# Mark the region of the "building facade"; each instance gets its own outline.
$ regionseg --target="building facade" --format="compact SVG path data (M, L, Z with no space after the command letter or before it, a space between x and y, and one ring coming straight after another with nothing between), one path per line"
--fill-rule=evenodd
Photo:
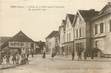
M88 49L91 49L91 39L90 41L91 37L91 27L90 22L91 18L95 16L98 12L92 9L90 10L79 10L76 15L76 17L73 23L74 27L73 25L74 33L74 44L75 54L76 56L80 49L83 50L82 56L83 54L84 56L84 52Z
M46 45L45 46L46 43L42 41L35 41L34 46L35 44L35 54L42 54L43 53L43 49L46 48ZM46 52L48 52L47 49L46 50Z
M8 40L2 45L1 46L2 51L4 51L4 53L10 53L10 55L13 55L17 53L21 54L32 53L33 53L34 47L34 43L32 39L31 39L27 36L21 31L14 36Z
M81 48L82 50L82 57L85 56L86 53L88 57L92 56L92 53L95 52L94 56L99 56L103 55L109 57L111 57L110 42L111 44L111 2L109 2L102 10L98 11L97 11L93 9L87 10L78 10L76 14L76 15L71 14L67 14L65 19L64 21L63 19L62 24L59 28L60 38L60 43L59 45L61 49L62 47L62 54L67 55L72 54L73 50L75 52L73 53L77 56L79 51L80 51ZM48 38L47 40L49 40ZM65 21L65 24L64 22Z
M63 46L64 44L64 54L67 55L72 54L73 46L73 21L75 17L75 15L71 14L67 14L66 17L65 31L64 39L65 38L64 42Z
M59 30L60 38L59 42L60 44L59 43L60 49L60 54L63 55L64 51L64 45L63 45L65 41L65 31L66 21L64 19L61 24L61 26L59 26Z
M50 33L46 38L46 46L48 50L49 54L53 55L51 54L55 53L58 53L59 55L59 49L60 51L59 46L59 32L58 31L54 31Z
M98 14L97 16L93 18L91 23L92 25L92 47L93 47L97 46L102 52L105 56L110 57L111 57L111 48L110 50L111 46L110 44L111 42L111 3L108 3Z

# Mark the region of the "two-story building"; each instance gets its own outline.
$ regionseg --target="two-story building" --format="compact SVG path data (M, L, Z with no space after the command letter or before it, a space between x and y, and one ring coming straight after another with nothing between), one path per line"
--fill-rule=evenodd
M77 15L76 13L76 18L74 19L73 24L74 38L74 43L75 55L77 55L78 50L82 48L85 52L85 49L90 49L91 47L91 40L90 42L91 36L91 27L90 22L91 18L95 16L98 12L93 9L89 10L78 10Z
M75 17L76 16L72 14L67 14L66 17L65 21L66 19L65 30L65 36L64 34L65 38L64 43L63 45L66 47L64 47L64 51L65 53L63 54L67 55L71 54L73 49L73 21Z
M92 47L93 47L97 46L103 53L105 56L110 57L111 57L111 2L109 2L98 14L98 15L93 18L91 22L92 27L92 31L91 34L92 32L91 38L92 36Z
M33 52L34 46L34 41L26 35L21 31L19 32L8 40L2 45L1 46L2 51L4 51L6 53L15 54L16 53L23 54L24 52L24 54L28 52Z
M49 54L51 54L55 52L59 53L59 49L60 51L59 46L59 31L52 31L46 38L46 46L48 50Z
M62 54L64 52L65 55L71 54L74 51L76 56L78 52L81 48L83 51L83 53L88 53L87 54L87 56L92 56L92 52L97 51L97 50L101 52L103 52L104 55L109 56L111 57L110 42L111 44L111 32L110 34L111 30L111 2L109 2L103 9L99 11L95 11L94 9L86 10L78 10L76 14L76 15L71 14L67 14L66 17L66 19L62 21L62 25L59 27L60 39L60 43L59 47L60 46L62 50ZM51 39L46 39L49 40ZM96 45L96 49L95 47ZM98 50L97 48L98 46ZM85 54L81 54L83 55ZM74 47L74 50L73 49Z

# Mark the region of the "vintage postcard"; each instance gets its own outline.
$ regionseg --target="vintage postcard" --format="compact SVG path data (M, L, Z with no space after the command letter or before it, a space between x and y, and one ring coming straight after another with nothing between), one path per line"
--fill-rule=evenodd
M0 0L0 73L111 73L111 0Z

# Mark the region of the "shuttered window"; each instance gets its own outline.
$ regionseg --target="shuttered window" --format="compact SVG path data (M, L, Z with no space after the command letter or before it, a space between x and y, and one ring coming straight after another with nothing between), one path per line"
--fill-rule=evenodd
M95 25L95 34L99 33L98 32L98 28L96 23Z
M104 26L102 22L100 25L100 33L103 33L104 29Z
M111 33L111 19L109 22L109 29Z
M78 30L76 30L76 38L78 38Z

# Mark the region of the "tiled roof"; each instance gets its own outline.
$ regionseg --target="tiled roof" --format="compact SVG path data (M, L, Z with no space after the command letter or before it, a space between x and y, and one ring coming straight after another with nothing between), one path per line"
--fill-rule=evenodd
M111 2L107 2L109 3L107 4L103 7L101 11L103 11L108 8L111 8Z
M23 42L33 42L33 40L26 35L21 31L18 33L10 39L10 41L14 41Z
M8 40L2 45L1 44L1 49L7 46L9 41L13 41L22 42L34 42L32 39L27 36L21 31L14 36Z
M2 45L12 37L0 37L0 48L1 46ZM1 51L1 47L0 49Z
M91 18L92 18L97 15L98 15L99 12L94 10L95 9L92 9L88 10L79 10L79 12L86 22L91 20Z
M92 21L97 19L108 14L111 14L111 3L108 3L108 4L104 6L98 14L98 15L93 18Z
M59 32L58 31L54 31L50 33L46 38L46 39L49 38L55 37L59 36Z
M0 37L0 44L4 43L5 42L11 38L12 37L8 37L4 36L6 37Z
M35 41L36 44L40 45L42 45L40 44L45 45L45 42L41 41Z
M67 16L69 19L72 25L75 15L71 14L67 14Z

